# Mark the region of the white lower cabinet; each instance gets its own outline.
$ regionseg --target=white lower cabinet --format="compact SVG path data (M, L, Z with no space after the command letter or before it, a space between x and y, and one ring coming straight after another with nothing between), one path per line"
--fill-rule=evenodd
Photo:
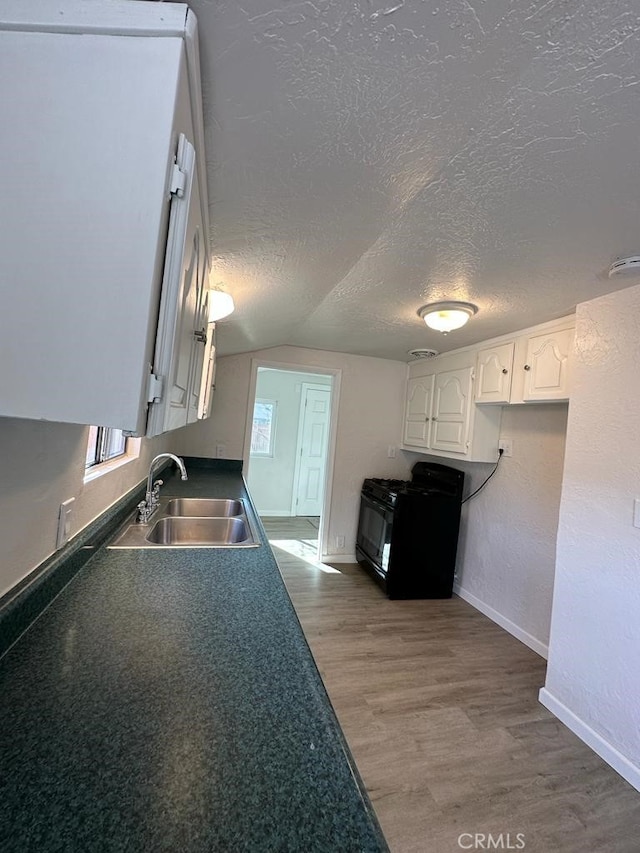
M0 91L0 144L5 152L18 152L3 175L3 206L0 212L0 272L4 310L0 311L2 366L0 373L0 416L116 427L136 435L160 433L198 418L202 368L207 357L204 335L209 258L200 85L195 17L184 4L121 4L98 0L59 0L55 3L13 4L9 22L0 21L0 78L11 82Z

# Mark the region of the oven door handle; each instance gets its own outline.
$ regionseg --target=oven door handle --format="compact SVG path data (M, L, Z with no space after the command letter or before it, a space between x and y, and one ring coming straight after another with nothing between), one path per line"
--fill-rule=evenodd
M368 502L373 506L385 513L393 512L391 506L386 506L380 502L372 498L368 495L363 493L361 497Z

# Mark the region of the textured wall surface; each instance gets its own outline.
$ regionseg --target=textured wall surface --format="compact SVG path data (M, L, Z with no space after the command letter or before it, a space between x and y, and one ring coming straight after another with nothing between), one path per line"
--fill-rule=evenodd
M395 459L387 458L388 446L399 444L404 406L406 365L393 361L292 347L278 347L252 353L221 358L219 362L211 420L187 427L178 437L178 451L186 454L212 456L218 443L224 443L227 457L239 459L243 457L252 358L304 367L332 368L341 370L341 386L329 524L328 551L337 554L336 536L345 536L345 546L339 553L354 555L360 491L363 479L369 476L408 477L409 473L404 455L400 451Z
M640 81L640 11L637 0L489 0L381 0L290 2L279 0L191 0L200 25L212 238L216 275L234 294L238 311L219 331L220 352L226 354L285 344L402 359L411 347L430 346L445 351L571 313L576 303L620 287L605 274L615 256L636 252L640 197L638 85ZM466 328L446 339L427 329L415 313L422 304L447 297L477 302L480 312Z
M578 725L600 737L636 768L636 784L640 783L640 529L633 526L633 501L640 497L640 397L638 393L640 370L638 319L640 315L640 285L579 306L577 314L577 354L568 426L564 481L560 515L547 687L548 694L577 720Z
M303 382L330 387L331 377L285 371L259 370L255 397L275 401L277 405L273 455L268 457L250 456L247 481L255 504L261 514L273 513L287 515L291 514L296 458L302 387Z
M0 492L0 596L55 551L59 508L61 502L74 497L71 535L74 535L146 476L150 459L156 454L170 448L171 434L148 441L142 439L140 457L84 484L84 467L88 437L87 428L82 426L0 418L0 446L2 450L2 488Z
M498 470L480 493L463 506L457 563L456 591L539 652L545 654L548 643L555 561L555 554L567 413L567 404L529 404L503 408L501 435L513 440L513 457L502 458ZM465 495L471 494L491 472L493 465L463 463L434 458L434 460L465 471Z

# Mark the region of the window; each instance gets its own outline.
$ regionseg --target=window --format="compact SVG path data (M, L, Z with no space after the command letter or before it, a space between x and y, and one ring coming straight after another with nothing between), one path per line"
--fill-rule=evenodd
M250 451L251 455L264 456L273 456L274 447L275 431L276 402L262 399L256 399L254 407L251 440L251 447Z
M105 462L127 454L127 440L122 430L110 428L91 426L89 430L89 436L85 464L85 470Z

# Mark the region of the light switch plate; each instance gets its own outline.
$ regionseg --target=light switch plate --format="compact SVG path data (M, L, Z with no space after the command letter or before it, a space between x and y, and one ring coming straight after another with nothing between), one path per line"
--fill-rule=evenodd
M633 526L640 529L640 499L634 499L634 503Z

